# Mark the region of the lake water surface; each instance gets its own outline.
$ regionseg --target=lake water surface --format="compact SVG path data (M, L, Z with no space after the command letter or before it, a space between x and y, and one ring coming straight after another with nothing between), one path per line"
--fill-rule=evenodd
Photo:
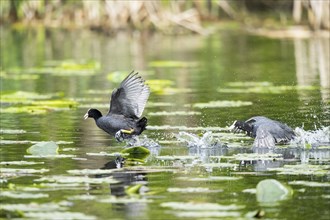
M107 36L87 31L44 30L14 30L1 28L1 138L0 143L1 173L0 212L2 218L65 219L248 219L259 211L266 219L330 219L330 150L329 146L330 104L329 38L289 39L273 39L252 35L236 30L224 30L210 36L187 35L181 36L170 36L136 33ZM152 91L144 113L148 120L149 127L138 140L152 152L148 157L140 159L126 159L121 168L121 158L114 154L124 149L125 143L120 143L96 127L93 119L83 120L83 116L90 107L98 108L104 113L108 112L110 93L131 70L139 71L150 86ZM234 120L245 120L256 115L263 115L286 123L293 128L300 127L301 140L286 146L278 146L272 153L264 154L252 150L253 139L247 137L243 134L232 134L227 130ZM291 189L289 198L270 204L257 201L255 189L258 183L265 179L275 179ZM59 146L58 155L50 158L39 158L26 152L29 147L41 141L55 141ZM196 141L204 136L207 141Z

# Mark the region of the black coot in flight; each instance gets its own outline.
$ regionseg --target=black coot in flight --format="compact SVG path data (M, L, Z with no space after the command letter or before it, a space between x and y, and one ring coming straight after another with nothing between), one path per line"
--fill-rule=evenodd
M133 71L122 81L119 87L112 92L109 112L104 117L99 110L91 108L87 112L84 117L85 119L89 118L93 118L95 121L97 126L103 130L111 135L114 135L117 140L120 141L133 135L138 135L142 133L146 128L147 124L147 118L141 116L144 109L150 93L150 89L145 83L141 76Z
M235 132L240 131L245 131L248 136L255 138L253 146L256 147L264 147L271 148L275 146L275 144L283 144L287 143L295 137L294 131L287 125L275 120L273 120L263 116L256 116L251 118L246 121L235 121L230 128Z

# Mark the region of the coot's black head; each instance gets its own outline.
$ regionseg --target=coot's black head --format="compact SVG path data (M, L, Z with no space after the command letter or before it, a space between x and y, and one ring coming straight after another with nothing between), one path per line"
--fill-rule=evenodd
M245 122L243 121L238 121L238 120L234 122L234 126L239 129L244 130L245 124Z
M231 131L232 130L236 133L237 131L241 131L252 132L253 128L253 125L250 124L243 121L236 120L236 121L229 127Z
M102 117L102 114L99 110L95 109L91 109L93 108L89 109L85 115L84 116L85 121L87 118L94 118L96 120L101 117Z

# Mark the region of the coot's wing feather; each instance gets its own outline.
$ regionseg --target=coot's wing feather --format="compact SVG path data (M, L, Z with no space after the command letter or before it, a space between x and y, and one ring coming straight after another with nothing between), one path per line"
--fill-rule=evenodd
M261 124L257 130L256 132L256 136L254 141L253 146L257 148L271 148L275 147L275 139L272 134L268 131L269 128L267 124Z
M127 117L132 117L137 118L141 117L143 111L150 93L149 87L145 84L143 79L139 75L133 71L123 80L118 89L115 89L112 93L110 104L110 109L108 114L121 114Z

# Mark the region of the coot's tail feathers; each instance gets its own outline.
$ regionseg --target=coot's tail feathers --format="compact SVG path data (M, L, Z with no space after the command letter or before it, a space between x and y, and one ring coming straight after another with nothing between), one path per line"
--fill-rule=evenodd
M146 117L142 117L138 122L137 120L137 127L141 128L140 129L139 135L140 134L145 130L146 130L147 122L147 118Z
M272 134L270 133L266 130L261 127L264 125L261 125L257 131L256 134L255 141L254 139L253 147L258 148L274 148L275 146L275 140Z

